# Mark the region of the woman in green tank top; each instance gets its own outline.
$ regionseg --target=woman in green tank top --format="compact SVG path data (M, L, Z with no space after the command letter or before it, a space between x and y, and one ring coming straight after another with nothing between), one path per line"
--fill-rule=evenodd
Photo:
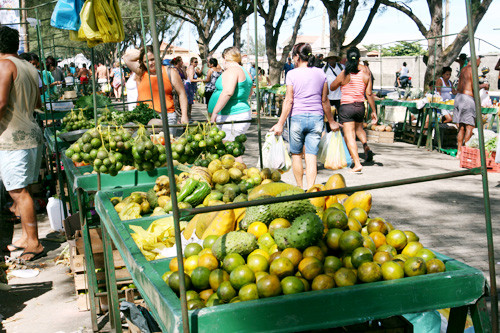
M216 89L209 101L208 109L212 122L228 122L244 120L248 120L248 123L226 124L218 127L226 132L226 140L231 141L237 136L246 132L250 126L251 114L251 108L248 100L252 92L253 83L249 74L241 65L241 54L238 48L231 47L224 50L222 55L223 59L222 64L225 70L222 75L218 78L215 85Z

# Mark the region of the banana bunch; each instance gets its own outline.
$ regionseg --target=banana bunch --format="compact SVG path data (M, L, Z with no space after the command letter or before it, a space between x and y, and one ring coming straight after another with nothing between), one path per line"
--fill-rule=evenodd
M93 47L101 43L121 42L124 38L124 29L120 11L117 0L86 0L80 13L81 25L78 33L69 31L71 40L86 41L89 47Z

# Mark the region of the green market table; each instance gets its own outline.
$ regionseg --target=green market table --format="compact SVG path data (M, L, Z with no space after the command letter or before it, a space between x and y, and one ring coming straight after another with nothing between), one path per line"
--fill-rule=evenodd
M308 330L343 326L410 313L445 308L452 308L447 332L463 332L467 312L470 308L476 332L487 332L491 330L484 296L485 280L482 272L451 258L438 254L438 257L446 263L447 272L407 278L297 294L217 306L189 311L190 328L192 332L215 332L223 330L229 332L255 332L267 331L280 332ZM111 242L115 245L122 257L137 287L163 332L182 332L181 306L179 298L165 283L161 276L168 270L170 259L147 261L131 237L130 225L138 225L147 228L159 216L127 221L120 220L109 198L116 196L126 196L133 190L124 189L118 190L99 191L96 196L96 209L101 219L103 234L103 245L107 263L112 263ZM113 290L110 301L110 314L119 317L117 292ZM109 269L110 284L114 282L113 270ZM148 187L140 187L135 190L144 190Z
M94 167L90 166L76 167L71 159L67 158L64 153L61 155L68 188L68 192L70 199L71 212L74 214L78 212L82 231L82 236L84 247L86 273L93 329L97 332L96 298L98 295L98 283L95 271L95 266L90 234L90 229L100 227L100 222L97 215L93 216L92 211L94 200L94 195L99 189L105 190L118 189L127 189L131 192L138 190L136 187L142 184L149 184L148 189L153 187L157 177L164 175L168 175L168 170L166 167L158 168L152 171L139 171L135 170L125 171L120 171L117 176L112 176L105 174L98 175L91 173ZM116 282L107 286L108 292L114 289L109 286L116 285ZM181 172L175 169L176 174ZM98 177L100 177L100 189L99 183ZM106 270L105 274L110 273Z
M422 109L417 109L417 103L413 101L386 100L378 100L374 103L380 106L379 119L385 120L385 106L399 106L406 107L405 117L403 127L403 139L406 135L411 138L412 143L416 142L418 147L420 147L424 136L425 125L427 117L429 116L429 120L428 124L432 124L431 128L427 131L426 146L427 149L432 150L432 137L434 129L436 130L438 144L438 148L441 149L441 143L439 129L440 115L442 110L446 110L450 111L454 109L454 105L452 105L441 103L426 103ZM497 107L491 107L489 108L482 108L482 114L492 114L493 116L490 122L490 128L499 110ZM418 116L416 125L414 127L411 123L411 114L414 114ZM420 128L420 132L417 140L417 129ZM407 130L407 125L411 129Z

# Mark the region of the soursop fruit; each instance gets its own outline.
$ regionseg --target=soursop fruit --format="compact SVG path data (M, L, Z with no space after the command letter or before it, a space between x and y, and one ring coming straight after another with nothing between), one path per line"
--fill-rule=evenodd
M259 221L269 225L275 217L270 213L270 205L260 205L258 206L252 206L246 208L245 216L240 222L240 229L247 230L249 225L254 222ZM264 196L259 198L260 199L272 196Z
M289 222L293 220L299 216L308 213L315 213L316 209L307 198L303 200L300 200L271 204L269 208L270 214L275 218L286 218ZM277 195L277 197L292 195L302 193L305 191L298 189L291 190L285 191Z
M302 250L310 246L316 245L323 235L324 227L322 220L314 213L306 213L296 218L290 228L282 228L274 230L274 239L280 250L284 250L286 248L295 248Z
M214 243L212 247L212 251L217 258L217 259L221 260L227 255L231 253L237 253L244 257L248 255L258 247L256 237L252 234L244 232L238 231L233 231L219 237Z

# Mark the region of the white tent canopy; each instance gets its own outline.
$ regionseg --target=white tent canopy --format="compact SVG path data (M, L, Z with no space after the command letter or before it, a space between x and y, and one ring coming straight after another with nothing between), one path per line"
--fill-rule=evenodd
M74 57L70 58L67 58L63 60L58 63L59 66L62 67L65 65L69 65L68 66L73 62L74 63L76 67L82 67L82 64L86 63L88 69L91 64L91 61L86 58L81 52L80 54L78 54Z

